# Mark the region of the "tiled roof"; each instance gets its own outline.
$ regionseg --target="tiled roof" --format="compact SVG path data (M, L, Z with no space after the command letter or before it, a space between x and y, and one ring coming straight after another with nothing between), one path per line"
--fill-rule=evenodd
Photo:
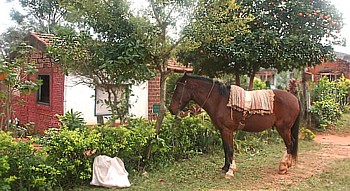
M30 45L42 51L44 51L47 46L51 44L52 44L52 39L57 38L53 34L49 34L33 33L29 33L25 38L24 40L28 42L29 44Z
M184 66L177 62L173 59L169 59L168 62L168 69L177 73L181 73L186 72L191 73L193 72L193 68L191 67Z

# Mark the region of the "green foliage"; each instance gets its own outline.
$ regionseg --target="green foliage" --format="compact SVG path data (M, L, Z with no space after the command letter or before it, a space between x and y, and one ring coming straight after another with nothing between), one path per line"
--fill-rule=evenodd
M310 109L310 112L316 117L319 128L324 129L333 124L338 120L342 113L342 112L339 108L339 104L334 102L333 100L328 100L324 101L314 101Z
M1 82L3 90L0 93L0 101L1 105L0 110L0 130L8 130L10 125L10 120L14 120L13 114L14 112L12 108L13 104L21 104L22 101L19 97L15 102L15 95L29 94L32 92L37 90L40 84L39 80L27 77L34 75L37 71L37 69L34 62L29 62L29 53L32 49L32 47L23 43L15 49L13 53L11 58L8 56L4 58L0 59L0 74L4 75L5 77Z
M193 63L197 72L211 76L217 76L223 73L231 73L237 75L245 75L252 76L261 68L275 68L279 71L286 71L295 68L301 68L305 66L313 66L331 58L333 54L332 44L342 43L343 39L340 38L339 31L343 25L341 14L336 9L329 1L289 0L276 0L254 1L256 0L216 1L200 1L198 10L194 17L194 21L186 31L188 41L178 54L184 63ZM328 39L327 43L323 43L323 37L333 37Z
M73 23L77 23L81 30L79 33L71 33L64 34L54 41L54 45L48 48L50 55L57 59L66 73L72 73L76 75L84 77L83 83L96 88L105 92L108 96L106 100L97 100L105 103L114 118L118 118L123 122L128 113L129 104L127 101L130 95L130 91L131 85L137 84L149 79L153 74L152 70L148 67L149 59L149 53L147 47L140 37L135 22L139 19L132 16L129 10L128 4L124 0L112 1L99 1L97 0L76 2L78 1L69 0L61 3L62 7L69 12L66 19ZM93 29L93 33L89 32Z
M46 163L49 164L59 172L56 177L58 185L65 187L75 185L79 185L84 183L90 179L92 174L92 170L91 166L93 157L89 155L89 151L92 151L98 147L98 140L100 139L100 135L94 130L87 130L82 132L78 129L70 130L70 128L63 128L58 131L54 129L50 129L45 133L45 137L41 139L39 143L43 146L42 150L47 153Z
M10 171L11 170L10 167L9 155L7 155L8 151L13 143L12 144L13 139L8 131L7 133L0 131L0 176L0 180L1 190L10 190L11 188L11 182L14 182L16 178L17 177L11 176Z
M339 82L331 81L326 77L322 77L317 84L315 84L312 90L312 101L313 99L312 105L310 109L310 113L316 118L317 124L319 128L324 129L331 125L334 125L341 115L345 107L341 107L341 102L343 105L343 101L347 95L345 92L349 89L346 82L342 77Z
M314 140L315 136L315 134L310 130L306 128L301 128L299 134L300 132L300 139L310 141Z
M2 131L0 131L0 161L2 161L0 167L0 180L1 190L49 190L53 188L56 184L56 179L59 172L54 168L50 165L45 163L46 154L36 150L31 142L24 142L21 140L17 140L11 137L10 133L5 133Z
M73 130L77 129L80 131L82 131L87 127L85 126L86 122L85 122L81 112L73 112L72 108L70 111L66 112L63 116L57 115L56 116L59 120L61 124L60 127L63 128L68 128L69 130Z
M146 120L142 119L129 119L128 124L117 127L102 126L96 127L96 132L100 134L100 138L98 142L98 146L96 149L96 155L107 155L112 157L116 156L120 158L124 161L127 170L137 170L146 163L143 158L146 151L148 144L155 136L154 124Z
M266 83L257 78L254 78L253 87L254 90L260 90L267 89L266 84Z
M175 159L176 160L183 158L188 158L196 154L200 153L209 152L213 145L217 145L220 141L220 137L218 133L210 122L209 117L206 113L201 113L203 114L192 116L187 116L180 119L174 119L169 113L165 119L157 141L164 141L164 145L168 146L162 150L165 153L154 154L158 157L160 156L167 157L167 160Z

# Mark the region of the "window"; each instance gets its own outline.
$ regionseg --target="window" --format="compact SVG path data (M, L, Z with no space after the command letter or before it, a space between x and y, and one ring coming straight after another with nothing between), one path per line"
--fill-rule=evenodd
M37 94L37 102L47 104L51 103L50 102L50 75L38 75L38 79L42 81L42 85L39 88Z

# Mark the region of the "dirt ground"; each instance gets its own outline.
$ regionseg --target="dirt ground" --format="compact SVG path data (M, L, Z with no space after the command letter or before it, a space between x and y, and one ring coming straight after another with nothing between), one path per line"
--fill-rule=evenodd
M288 173L285 175L278 175L275 169L266 169L265 174L266 184L260 185L258 186L258 190L263 189L269 189L273 188L279 190L278 188L283 185L295 184L295 183L303 181L307 178L311 177L316 174L326 169L330 162L337 159L350 158L350 135L343 136L326 134L328 135L316 135L315 141L321 145L321 149L319 150L308 152L299 152L298 158L297 165L289 169Z

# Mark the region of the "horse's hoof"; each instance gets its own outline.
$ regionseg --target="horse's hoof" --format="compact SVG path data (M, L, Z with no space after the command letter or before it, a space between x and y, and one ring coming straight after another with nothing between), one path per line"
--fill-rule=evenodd
M283 175L287 174L287 169L283 169L285 170L280 170L279 169L278 174Z
M232 179L234 176L234 174L230 175L232 174L226 174L225 177L225 179Z

